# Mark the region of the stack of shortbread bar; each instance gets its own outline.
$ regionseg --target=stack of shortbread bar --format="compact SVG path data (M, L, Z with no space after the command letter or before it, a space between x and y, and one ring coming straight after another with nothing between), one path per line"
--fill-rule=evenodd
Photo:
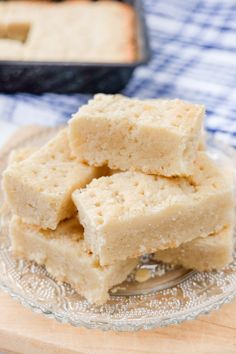
M204 107L179 100L144 100L132 99L119 95L98 94L74 115L67 128L63 129L50 141L38 150L28 148L11 153L8 166L3 175L3 188L6 202L12 214L9 230L12 243L13 254L17 257L34 261L45 266L56 279L68 282L91 302L102 304L108 300L110 288L122 282L137 264L141 255L152 253L157 260L203 271L222 267L231 261L233 249L234 207L233 184L233 175L229 168L220 168L209 158L204 150L203 124Z

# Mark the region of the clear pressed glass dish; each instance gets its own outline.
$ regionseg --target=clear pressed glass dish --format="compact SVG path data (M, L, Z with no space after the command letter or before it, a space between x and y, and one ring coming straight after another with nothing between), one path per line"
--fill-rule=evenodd
M231 301L236 294L236 254L231 264L219 271L205 272L198 272L155 262L151 257L144 257L137 268L148 269L144 273L148 274L147 280L142 282L136 282L135 272L122 284L111 291L111 299L107 304L100 306L90 304L73 289L68 284L60 283L48 274L45 269L31 262L17 261L12 258L7 226L8 222L8 215L1 216L0 233L0 287L8 292L11 296L36 312L45 314L62 322L67 322L74 326L80 326L105 330L131 331L161 327L182 322L182 321L196 318L199 314L205 314L212 310L217 309L223 304ZM209 135L207 145L208 151L211 157L216 160L219 165L227 163L235 168L236 154L234 150L228 146L218 142L213 136ZM40 146L55 134L58 128L44 130L31 136L16 146L16 148L27 146ZM0 172L6 167L8 152L0 157Z

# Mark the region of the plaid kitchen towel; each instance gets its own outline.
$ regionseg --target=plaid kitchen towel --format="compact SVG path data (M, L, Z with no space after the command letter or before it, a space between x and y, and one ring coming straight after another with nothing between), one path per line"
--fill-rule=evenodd
M206 127L209 131L213 132L236 147L236 0L190 0L186 1L180 0L143 0L151 43L152 59L148 66L138 68L130 82L123 93L130 96L136 96L141 98L166 97L172 98L176 97L194 102L205 103L207 111ZM52 125L64 123L79 106L87 101L88 95L66 95L46 94L39 96L27 94L6 95L2 94L0 98L0 120L20 125L37 123Z

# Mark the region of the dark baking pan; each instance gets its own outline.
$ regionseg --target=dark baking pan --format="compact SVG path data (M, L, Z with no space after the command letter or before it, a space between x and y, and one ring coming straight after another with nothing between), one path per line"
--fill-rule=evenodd
M94 93L99 92L110 93L114 93L118 92L124 88L128 82L135 68L139 66L147 63L150 57L150 50L145 20L143 11L142 0L132 0L128 1L123 1L133 6L136 12L137 24L138 60L132 63L123 64L107 63L84 63L80 62L76 63L64 62L45 62L37 61L33 62L19 61L0 61L0 91L9 93L18 92L23 92L40 93L44 92L67 93Z

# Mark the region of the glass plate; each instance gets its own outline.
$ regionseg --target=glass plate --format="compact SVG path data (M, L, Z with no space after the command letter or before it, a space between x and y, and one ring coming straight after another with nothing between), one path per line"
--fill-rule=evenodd
M138 266L148 270L150 276L148 280L140 283L135 280L135 273L131 274L125 282L111 291L111 299L107 304L100 306L90 304L68 285L57 281L46 272L44 268L33 263L22 261L16 261L12 258L7 229L7 215L1 217L0 242L0 287L8 292L11 296L36 312L45 314L62 322L67 322L74 326L80 326L105 330L131 331L165 326L196 318L199 314L205 314L212 310L217 309L223 304L231 301L236 294L236 256L231 264L219 271L207 272L198 272L154 262L151 257L144 257ZM227 163L235 166L235 151L230 147L216 141L213 135L208 135L208 151L211 157L216 160L218 164ZM48 128L38 133L33 135L15 147L32 146L40 146L55 134L58 128ZM6 165L8 152L0 160L0 171L4 169Z

